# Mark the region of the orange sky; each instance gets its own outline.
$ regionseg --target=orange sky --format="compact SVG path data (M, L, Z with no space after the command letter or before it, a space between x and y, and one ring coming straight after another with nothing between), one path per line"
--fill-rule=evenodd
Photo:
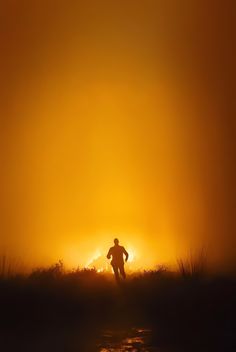
M143 1L139 0L113 1L54 1L50 0L20 1L1 1L1 67L2 219L0 249L31 264L47 264L62 258L70 265L85 265L96 252L106 253L114 237L119 237L122 243L136 254L140 264L147 267L163 262L172 263L191 248L207 246L210 260L221 265L230 265L235 259L235 121L233 117L234 62L232 54L233 35L231 2L212 1Z

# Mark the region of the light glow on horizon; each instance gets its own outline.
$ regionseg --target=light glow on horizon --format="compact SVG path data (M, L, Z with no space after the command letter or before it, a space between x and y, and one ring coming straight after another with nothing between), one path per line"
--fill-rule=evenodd
M235 262L235 224L234 217L235 190L235 136L235 117L232 110L232 122L228 93L234 90L234 63L231 59L232 40L228 19L222 6L215 6L213 12L211 2L187 1L182 3L165 1L99 1L57 0L56 12L51 0L39 1L26 0L14 7L12 1L4 1L1 8L3 32L2 37L1 114L2 118L0 136L2 148L1 192L2 208L0 252L9 252L11 256L25 260L31 266L47 266L61 259L70 267L87 267L96 262L99 268L110 268L108 261L101 263L116 236L130 253L130 259L126 266L151 268L162 263L173 263L191 249L207 246L211 262L221 267Z

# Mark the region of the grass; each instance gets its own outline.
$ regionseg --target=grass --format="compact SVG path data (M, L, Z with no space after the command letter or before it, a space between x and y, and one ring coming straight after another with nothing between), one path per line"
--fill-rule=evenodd
M181 258L177 260L178 268L180 273L182 277L187 278L202 278L207 272L207 254L205 249L204 248L199 251L199 252L195 253L191 252L190 253L185 259Z
M19 259L13 259L6 255L7 254L4 254L0 255L0 279L13 277L26 271L22 261Z
M18 331L18 327L24 326L28 331L46 329L50 331L61 328L63 332L68 327L75 326L79 327L77 332L83 341L85 330L95 337L95 331L104 327L119 326L123 328L127 326L150 326L153 331L153 344L161 349L188 351L231 351L235 342L233 331L236 313L235 303L236 291L236 281L234 277L211 276L207 274L205 252L196 257L191 256L186 260L178 260L179 268L178 272L172 272L164 267L160 267L156 270L139 272L128 276L127 280L122 285L117 286L114 281L113 274L99 273L94 269L80 269L69 271L65 270L62 260L48 268L37 268L27 275L21 274L11 266L11 271L5 257L1 257L0 278L0 299L1 307L0 336L2 331ZM80 351L86 352L85 346Z

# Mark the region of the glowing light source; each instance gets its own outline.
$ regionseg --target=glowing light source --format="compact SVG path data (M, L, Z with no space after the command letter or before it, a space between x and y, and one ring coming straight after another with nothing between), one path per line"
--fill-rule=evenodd
M95 252L90 258L87 262L85 266L87 268L91 267L98 259L102 257L102 255L100 251L101 250L96 250Z
M134 262L135 258L136 258L135 253L135 251L133 250L127 250L129 254L128 262L130 262L130 263Z
M110 260L107 260L106 255L106 254L99 249L97 249L87 262L85 266L86 268L90 269L95 268L99 273L104 272L110 272L112 269L110 264ZM127 269L131 270L135 270L136 266L136 260L137 256L136 255L136 251L133 249L128 249L129 256L127 264Z

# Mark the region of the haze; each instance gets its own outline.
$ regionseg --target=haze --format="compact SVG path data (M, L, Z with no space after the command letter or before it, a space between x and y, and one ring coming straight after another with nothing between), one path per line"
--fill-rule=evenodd
M62 258L70 266L85 265L97 253L106 253L115 236L139 258L138 266L149 267L162 263L173 263L191 249L207 248L209 261L216 267L231 267L235 262L235 121L233 113L233 93L235 89L233 51L233 18L230 3L198 1L68 1L1 1L1 63L2 219L0 251L21 259L28 265L46 265Z

